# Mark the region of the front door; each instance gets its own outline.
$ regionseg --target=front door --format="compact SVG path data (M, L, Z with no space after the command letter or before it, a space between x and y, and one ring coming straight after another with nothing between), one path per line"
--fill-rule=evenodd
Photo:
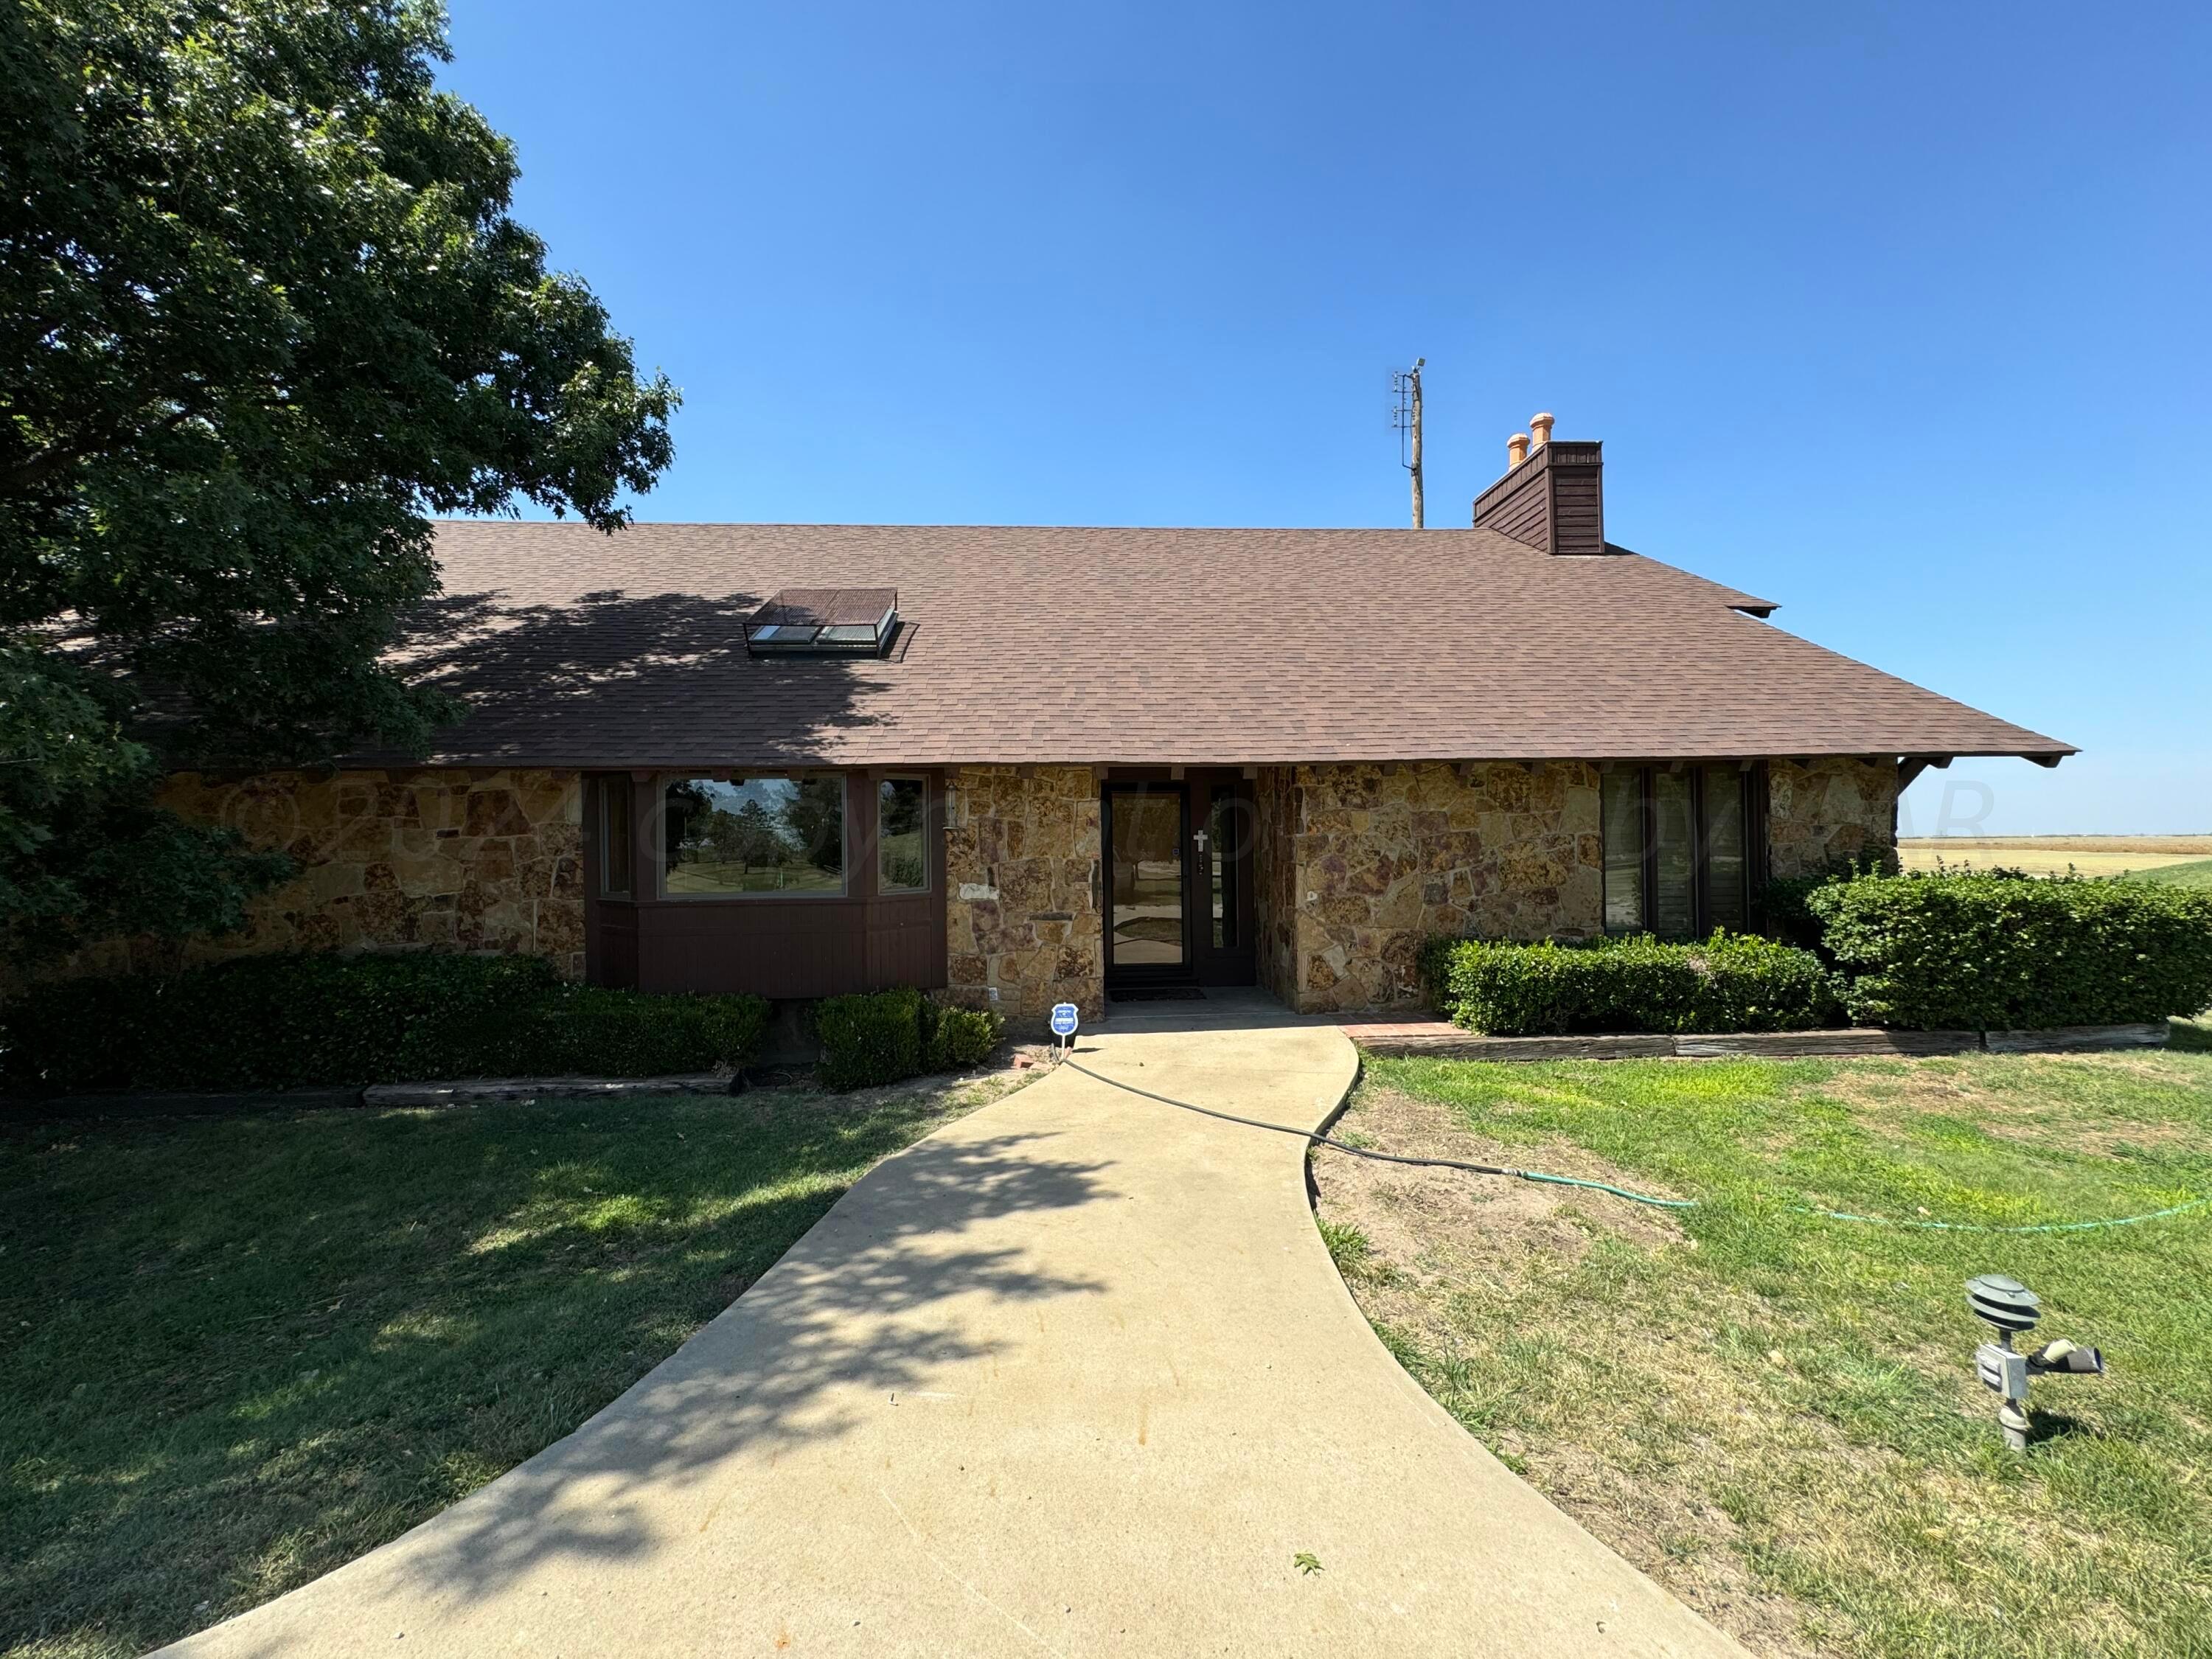
M1190 890L1188 791L1182 783L1109 784L1105 790L1105 854L1109 876L1106 925L1106 975L1111 986L1188 982L1194 977L1188 899Z
M1239 777L1197 775L1193 787L1195 821L1191 836L1195 873L1194 943L1198 981L1203 985L1250 985L1256 982L1255 930L1253 924L1252 860L1257 817L1251 785Z
M1173 984L1241 985L1255 982L1250 860L1255 820L1250 786L1235 775L1216 776L1194 772L1188 781L1109 783L1104 789L1104 852L1110 880L1106 921L1106 972L1109 987Z

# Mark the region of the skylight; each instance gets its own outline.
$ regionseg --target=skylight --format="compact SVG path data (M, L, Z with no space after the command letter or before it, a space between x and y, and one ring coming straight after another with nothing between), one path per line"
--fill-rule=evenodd
M886 648L898 624L896 588L802 588L781 590L759 606L745 623L746 647L750 655L790 654L878 656Z

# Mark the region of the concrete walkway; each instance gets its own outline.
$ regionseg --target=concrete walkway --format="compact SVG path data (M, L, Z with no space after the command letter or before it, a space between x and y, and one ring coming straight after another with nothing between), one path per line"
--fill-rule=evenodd
M386 1548L167 1651L191 1655L1723 1655L1742 1651L1589 1536L1493 1460L1395 1366L1350 1301L1316 1232L1304 1192L1304 1143L1175 1110L1066 1069L933 1135L869 1175L761 1281L684 1348L574 1434ZM1108 1077L1232 1112L1317 1125L1353 1080L1354 1050L1334 1026L1255 1020L1234 1030L1120 1029L1083 1041L1080 1063Z

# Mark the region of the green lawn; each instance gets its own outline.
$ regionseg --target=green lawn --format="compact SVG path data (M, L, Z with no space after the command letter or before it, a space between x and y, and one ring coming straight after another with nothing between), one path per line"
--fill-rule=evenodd
M2212 889L2212 860L2198 860L2136 872L2129 879L2195 889Z
M0 1127L0 1652L20 1658L137 1653L269 1598L396 1535L568 1431L660 1360L758 1277L867 1167L1005 1083L991 1079L849 1103L811 1092L492 1106L441 1113L338 1111L215 1119L65 1122Z
M1797 1206L2003 1226L2126 1215L2212 1194L2212 1053L1850 1061L1499 1064L1374 1058L1345 1128L1372 1144L1594 1176L1703 1202L1690 1212L1658 1212L1598 1195L1316 1156L1320 1221L1358 1299L1412 1372L1479 1437L1597 1532L1761 1653L1956 1656L2212 1655L2212 1208L2136 1227L2065 1234L1941 1233L1826 1221ZM1962 1281L1988 1271L2013 1273L2044 1297L2044 1331L2104 1347L2109 1376L2038 1382L2039 1438L2024 1457L2004 1450L1970 1359L1981 1333L1962 1305Z

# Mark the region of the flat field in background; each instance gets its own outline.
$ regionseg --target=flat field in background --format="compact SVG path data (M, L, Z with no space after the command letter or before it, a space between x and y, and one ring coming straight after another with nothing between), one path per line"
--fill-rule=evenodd
M2101 877L2143 872L2197 861L2212 861L2212 835L2153 836L2100 836L2004 837L1910 837L1899 839L1899 851L1906 869L1928 870L1937 866L2021 868L2039 874L2062 874L2070 866L2083 876Z

